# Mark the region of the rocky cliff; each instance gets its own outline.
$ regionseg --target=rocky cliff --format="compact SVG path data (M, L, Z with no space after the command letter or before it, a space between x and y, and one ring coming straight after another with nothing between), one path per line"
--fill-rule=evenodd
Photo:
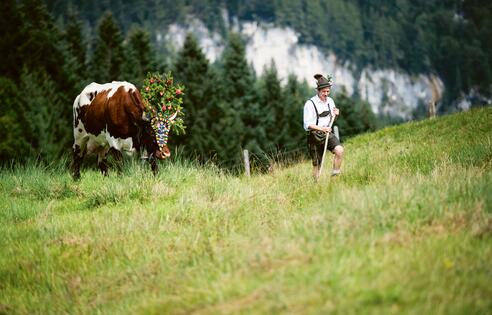
M254 22L235 23L230 27L243 35L246 42L246 57L258 75L274 61L280 77L284 79L291 73L295 74L299 80L305 80L314 87L313 74L318 73L329 74L333 75L335 84L333 90L335 94L344 90L351 96L356 94L369 103L376 114L383 114L410 120L415 109L419 106L426 106L431 102L437 103L443 93L444 87L442 80L434 75L424 73L416 75L411 75L396 69L374 69L369 67L362 69L358 69L349 62L340 62L335 54L331 53L326 54L315 46L300 44L298 35L293 29ZM224 48L224 40L219 34L209 31L199 20L191 19L186 27L175 24L171 25L164 35L157 33L157 41L163 40L175 50L181 47L188 32L195 34L207 58L212 62L219 58Z

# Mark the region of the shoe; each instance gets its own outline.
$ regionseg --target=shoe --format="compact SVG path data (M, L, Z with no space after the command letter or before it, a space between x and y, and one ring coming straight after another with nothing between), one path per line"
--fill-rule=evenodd
M335 176L341 175L341 170L333 170L331 175L332 177Z

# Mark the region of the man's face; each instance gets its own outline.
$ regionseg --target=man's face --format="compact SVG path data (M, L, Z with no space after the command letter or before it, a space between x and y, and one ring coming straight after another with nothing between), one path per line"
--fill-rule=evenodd
M318 95L320 99L324 102L326 101L329 94L331 90L331 87L326 87L319 90L318 91Z

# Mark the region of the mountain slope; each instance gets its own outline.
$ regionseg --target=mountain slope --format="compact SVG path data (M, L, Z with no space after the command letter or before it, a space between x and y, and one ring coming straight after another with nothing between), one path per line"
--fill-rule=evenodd
M435 75L427 73L411 74L396 68L376 69L372 66L362 67L357 68L353 62L341 59L338 55L324 51L314 45L301 43L299 35L290 27L276 27L271 24L252 22L238 22L235 28L244 38L246 45L246 57L259 77L273 62L283 83L286 83L289 75L293 74L301 81L306 80L310 86L315 87L313 75L320 72L329 74L334 77L334 94L344 92L349 95L367 101L375 114L402 118L409 121L416 111L426 107L429 102L439 102L445 90L442 80ZM179 51L182 47L187 34L192 33L197 37L201 48L211 62L219 61L224 48L225 39L218 33L209 31L201 21L189 16L184 25L177 23L170 25L167 31L158 31L158 38L162 38L171 51Z
M492 109L487 108L430 120L410 123L353 138L347 142L343 176L331 179L324 173L319 184L313 185L310 176L311 167L309 161L249 178L227 176L211 166L203 168L184 163L165 163L157 179L136 163L126 168L124 175L104 178L95 171L86 170L79 183L73 183L63 167L44 168L36 166L1 171L0 176L0 284L0 310L5 313L164 314L188 313L211 314L251 313L260 314L285 313L409 313L456 314L487 313L492 307L489 281L492 256Z
M69 1L44 0L54 17L67 16L67 12L79 12L82 19L93 28L105 10L111 10L126 33L133 24L143 25L158 39L162 33L172 33L170 25L175 24L185 27L190 27L190 15L202 21L206 29L223 37L232 29L241 24L269 23L276 26L271 32L281 29L288 29L295 32L300 44L315 48L314 62L319 64L318 56L336 57L339 65L355 70L352 75L357 82L362 72L374 81L385 80L386 74L372 76L367 69L387 70L391 72L416 74L413 78L403 78L420 88L414 79L437 72L437 80L446 87L441 112L456 110L455 105L466 106L468 102L490 104L490 87L492 80L491 25L492 3L485 1L453 1L421 2L402 0L397 2L344 0L314 1L280 0L267 3L263 1L232 1L224 0L204 1L200 0L176 1L165 0L153 1L137 0L130 3L115 0L97 1ZM372 94L369 98L370 103L386 101L380 99L374 100ZM392 87L386 93L391 102ZM415 108L417 103L404 104ZM363 90L359 96L366 97ZM343 80L345 86L351 82ZM384 88L384 82L378 86Z

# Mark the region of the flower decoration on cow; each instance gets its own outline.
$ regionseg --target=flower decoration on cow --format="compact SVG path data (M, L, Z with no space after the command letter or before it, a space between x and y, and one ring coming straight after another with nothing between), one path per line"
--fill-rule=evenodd
M180 84L175 84L173 78L172 73L168 72L165 76L158 73L149 73L146 78L141 92L145 105L145 114L151 122L152 127L157 134L159 147L167 143L169 130L172 128L175 134L182 134L185 130L182 107L184 91L184 86Z

